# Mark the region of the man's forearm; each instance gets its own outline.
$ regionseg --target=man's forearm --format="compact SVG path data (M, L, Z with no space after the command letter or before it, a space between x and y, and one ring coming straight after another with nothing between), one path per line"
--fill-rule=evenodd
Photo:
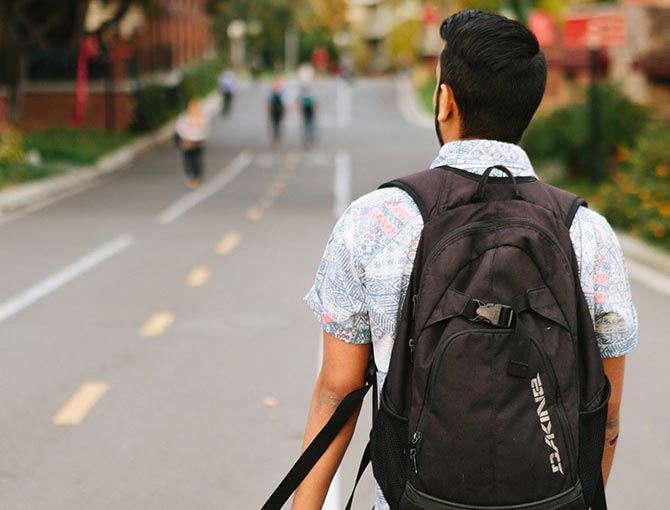
M611 393L608 410L604 450L601 468L605 485L607 483L612 466L617 443L619 435L619 414L623 388L625 364L625 355L617 358L603 359L604 370L611 384Z
M358 415L358 410L341 431L331 445L296 491L293 503L292 510L321 510L329 487L352 437ZM327 422L340 402L344 395L337 395L324 389L321 384L317 381L310 408L303 444L303 451Z
M606 484L611 470L615 453L619 432L619 427L618 408L615 416L608 413L607 425L602 463L601 467L603 476L604 483Z

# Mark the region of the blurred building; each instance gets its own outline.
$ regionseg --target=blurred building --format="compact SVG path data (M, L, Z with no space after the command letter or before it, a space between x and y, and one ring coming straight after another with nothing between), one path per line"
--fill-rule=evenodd
M652 107L655 114L670 119L670 0L622 0L622 6L625 17L628 22L627 27L629 32L627 44L612 51L612 78L621 82L626 92L635 99Z
M91 128L126 129L133 121L136 91L141 84L173 82L178 79L179 69L214 52L214 42L206 9L206 0L149 0L143 8L132 6L119 21L107 27L100 33L97 51L87 59L87 105L81 126ZM75 111L78 64L80 60L80 48L62 47L30 51L27 57L25 82L20 89L17 124L26 129L68 125ZM118 3L90 0L84 25L86 32L95 32L114 16ZM3 109L3 96L7 98L7 90L0 81L0 110Z
M670 118L670 0L622 0L617 4L609 4L605 9L623 20L623 38L620 44L602 47L597 50L596 69L598 78L612 80L619 83L628 96L641 103L648 105L656 116ZM555 27L556 35L549 44L544 46L549 66L549 73L544 105L549 108L574 101L574 94L583 92L590 80L591 60L590 50L586 45L576 46L567 44L565 34ZM575 13L568 11L568 15Z
M351 28L354 44L358 44L359 50L359 60L365 60L358 65L365 63L371 72L380 72L385 70L392 64L388 46L383 43L396 28L406 23L420 20L421 16L422 2L418 0L406 0L401 2L386 0L348 0L347 17Z

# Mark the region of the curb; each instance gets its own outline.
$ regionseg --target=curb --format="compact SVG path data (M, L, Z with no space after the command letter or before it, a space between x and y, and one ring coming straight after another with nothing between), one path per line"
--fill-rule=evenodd
M0 216L19 212L45 203L77 191L112 173L125 167L143 153L150 149L167 141L172 137L177 119L173 119L155 131L142 136L138 139L100 158L96 164L82 167L74 167L62 174L49 178L15 186L0 192ZM209 118L213 117L219 108L219 98L217 92L212 92L203 101L203 112Z
M648 243L625 232L616 231L617 237L626 257L650 268L666 276L670 276L670 254L664 250Z
M630 259L655 271L666 277L670 276L670 253L665 251L627 233L620 231L616 231L617 237L626 258ZM433 128L433 119L423 110L418 102L417 94L409 76L401 74L398 79L398 104L403 117L412 124L418 127L427 128Z

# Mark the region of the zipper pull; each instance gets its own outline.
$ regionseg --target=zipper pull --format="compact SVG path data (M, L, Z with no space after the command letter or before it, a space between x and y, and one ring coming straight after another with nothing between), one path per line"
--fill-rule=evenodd
M416 455L417 452L415 448L411 448L409 452L410 464L413 476L416 476L418 473L418 469Z
M414 360L414 359L415 340L411 338L410 338L408 342L408 344L410 351L410 358L413 364Z
M410 444L411 447L409 451L410 466L413 474L415 477L418 473L417 456L417 451L416 447L421 438L421 433L417 430L413 435Z
M416 313L416 307L418 299L418 294L414 294L412 297L412 318L414 318Z

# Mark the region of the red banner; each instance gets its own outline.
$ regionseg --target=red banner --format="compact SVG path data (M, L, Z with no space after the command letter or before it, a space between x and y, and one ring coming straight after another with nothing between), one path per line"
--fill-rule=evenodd
M612 10L572 14L566 16L564 28L564 42L566 46L594 48L605 48L624 44L626 40L626 22L622 13Z
M97 40L94 36L89 35L82 38L80 42L80 49L77 67L77 74L75 98L75 111L72 121L72 125L76 127L82 123L86 110L86 105L88 93L88 62L99 54L99 48Z

